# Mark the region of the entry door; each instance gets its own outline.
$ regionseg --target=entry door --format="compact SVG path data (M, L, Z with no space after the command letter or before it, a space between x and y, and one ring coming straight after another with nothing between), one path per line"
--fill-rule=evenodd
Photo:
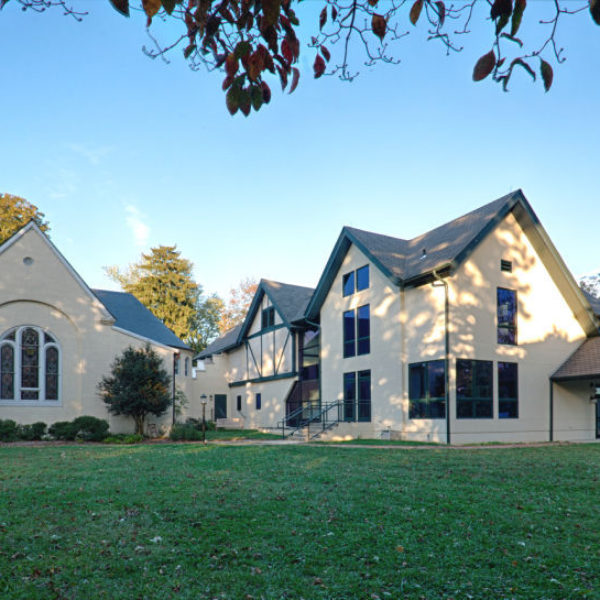
M600 401L596 401L596 438L600 440Z
M222 419L227 418L227 395L221 394L215 394L215 419Z

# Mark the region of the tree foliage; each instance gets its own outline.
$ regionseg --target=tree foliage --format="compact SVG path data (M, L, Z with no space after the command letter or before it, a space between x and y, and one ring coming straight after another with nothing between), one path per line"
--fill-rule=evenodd
M108 412L115 415L125 415L133 418L135 422L135 433L143 436L145 419L147 415L152 414L158 417L165 413L172 403L170 392L171 379L164 367L161 359L148 344L144 349L127 348L121 356L117 357L111 367L111 376L104 376L98 385L100 394L107 407Z
M224 302L218 295L214 294L207 297L199 295L197 300L195 313L190 323L189 333L185 340L197 353L204 350L213 340L217 338L220 332L219 326L224 308Z
M223 309L221 318L219 322L219 329L222 334L235 326L242 323L258 287L258 283L253 278L247 278L239 282L239 286L232 289Z
M179 47L193 70L205 67L222 71L226 105L232 115L239 111L246 115L270 102L272 79L279 79L283 90L294 91L300 79L300 72L297 66L302 45L307 45L312 56L314 78L332 73L349 82L358 74L350 65L350 55L362 49L365 65L370 66L378 62L397 63L396 43L413 31L441 43L447 54L461 51L463 47L460 43L473 28L486 28L489 33L489 46L474 66L472 77L475 82L490 77L506 91L514 72L520 70L542 83L546 91L550 90L554 75L552 64L565 62L564 50L557 40L558 24L567 16L586 12L593 23L600 26L600 0L549 0L529 9L527 0L456 0L448 4L443 0L324 0L310 40L301 40L300 21L295 9L301 10L300 0L141 0L109 0L113 7L125 17L133 10L144 11L149 29L153 22L177 22L178 35L162 43L154 34L156 26L149 33L155 47L143 49L151 58L162 57ZM77 0L12 0L23 8L42 11L51 6L61 6L65 12L79 19L86 13L73 7ZM524 21L528 25L527 38L522 36ZM10 1L0 0L0 8Z
M140 262L129 266L128 271L122 272L116 267L109 267L105 269L108 275L119 282L124 290L132 294L159 319L180 338L185 340L189 336L190 326L196 315L196 306L200 289L192 276L193 263L182 257L176 246L160 246L151 249L149 254L142 254Z
M9 194L0 193L0 244L33 219L42 231L49 231L49 226L48 222L44 220L45 215L37 207L26 200L20 197Z

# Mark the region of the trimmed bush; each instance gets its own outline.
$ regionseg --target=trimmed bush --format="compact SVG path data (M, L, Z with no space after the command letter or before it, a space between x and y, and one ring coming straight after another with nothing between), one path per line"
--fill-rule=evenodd
M11 442L15 441L19 439L19 427L15 421L8 419L6 420L0 420L0 441L7 442Z
M170 433L170 439L176 441L184 440L191 441L198 441L203 439L203 435L202 431L197 429L193 424L187 423L183 424L179 423L173 426Z
M47 425L43 422L36 422L36 423L25 425L20 426L20 438L27 441L40 441L46 432Z
M197 430L202 431L202 419L195 418L189 417L191 418L187 418L185 424L192 426ZM212 431L216 430L216 424L214 421L210 421L206 420L206 431Z
M66 421L61 421L53 423L49 428L48 432L52 437L58 440L64 440L71 441L75 439L77 432L76 432L72 422Z
M108 433L109 425L106 420L97 418L92 416L82 416L75 419L72 423L73 430L75 431L75 438L87 441L96 441L98 442L104 440Z

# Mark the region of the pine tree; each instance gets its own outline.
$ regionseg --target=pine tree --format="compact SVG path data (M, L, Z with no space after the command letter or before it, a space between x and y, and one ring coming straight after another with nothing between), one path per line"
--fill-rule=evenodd
M7 239L31 220L35 221L42 231L47 231L49 227L48 223L44 221L44 214L39 211L37 207L26 200L20 197L9 194L0 193L0 244Z
M142 254L142 261L136 265L139 269L139 278L124 285L125 291L131 293L159 319L180 338L184 339L189 335L190 327L196 313L196 302L200 289L192 277L192 263L188 260L181 257L180 252L176 250L176 246L160 246L151 249L150 254Z

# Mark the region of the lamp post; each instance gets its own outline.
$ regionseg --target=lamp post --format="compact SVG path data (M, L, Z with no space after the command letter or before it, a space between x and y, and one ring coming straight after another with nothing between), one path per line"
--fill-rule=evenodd
M200 398L202 406L202 420L203 440L203 444L206 445L206 425L205 414L207 401L207 397L206 394L202 394Z
M178 363L180 352L176 351L173 355L173 365L172 388L172 424L174 427L176 420L176 381L175 381L178 370Z

